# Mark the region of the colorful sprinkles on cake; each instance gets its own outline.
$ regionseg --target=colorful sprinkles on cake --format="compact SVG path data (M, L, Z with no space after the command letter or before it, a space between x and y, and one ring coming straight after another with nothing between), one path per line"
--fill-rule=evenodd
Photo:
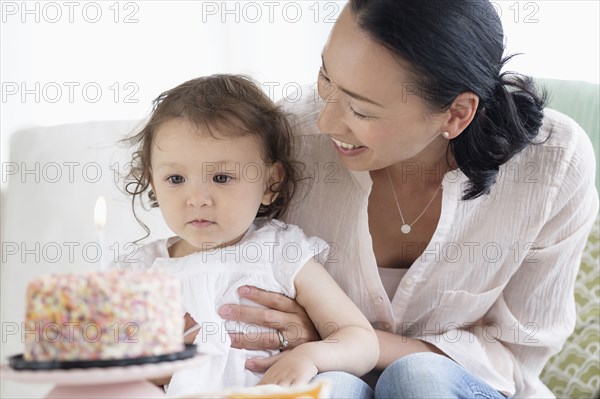
M182 335L183 325L180 284L176 277L154 272L126 271L113 270L99 273L50 275L35 279L28 285L25 327L25 360L38 361L108 360L162 355L182 351L184 347Z

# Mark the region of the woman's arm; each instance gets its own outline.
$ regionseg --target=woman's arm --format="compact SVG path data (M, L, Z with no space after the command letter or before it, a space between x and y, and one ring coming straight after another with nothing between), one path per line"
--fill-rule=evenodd
M325 269L318 263L311 259L300 271L295 280L297 294L296 300L306 311L324 340L299 345L269 369L261 382L283 385L308 382L316 373L328 371L344 371L360 376L371 370L375 365L379 356L379 347L376 334L366 318L335 282Z

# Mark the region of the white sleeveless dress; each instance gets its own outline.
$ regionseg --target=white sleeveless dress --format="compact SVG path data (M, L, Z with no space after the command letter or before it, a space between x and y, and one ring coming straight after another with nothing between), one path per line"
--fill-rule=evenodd
M225 304L259 305L240 298L237 289L247 284L294 298L296 294L294 280L300 269L313 257L321 263L325 263L329 245L317 237L307 237L299 227L285 224L276 220L269 222L257 219L237 245L196 253L180 258L169 258L168 248L181 239L177 237L159 240L142 247L136 257L137 263L126 263L122 261L112 266L118 268L159 270L178 276L181 282L184 308L201 327L195 341L199 352L211 354L211 361L200 367L181 371L175 373L167 390L168 397L232 387L253 386L261 380L262 374L251 372L245 368L245 361L252 357L265 357L273 355L279 351L254 351L231 348L231 341L228 332L240 332L257 339L262 334L276 334L275 330L238 322L225 321L218 314L218 309ZM289 331L293 333L293 326L287 326Z

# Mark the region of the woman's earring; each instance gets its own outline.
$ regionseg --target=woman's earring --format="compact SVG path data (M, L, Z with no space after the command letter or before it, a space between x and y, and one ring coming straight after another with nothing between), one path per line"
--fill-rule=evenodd
M445 139L449 139L450 137L450 133L448 131L444 131L442 134L442 135Z

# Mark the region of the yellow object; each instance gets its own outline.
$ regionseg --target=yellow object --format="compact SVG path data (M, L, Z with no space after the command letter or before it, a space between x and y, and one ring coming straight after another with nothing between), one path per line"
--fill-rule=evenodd
M262 385L246 388L238 388L228 389L216 392L194 394L179 397L176 399L201 399L205 398L238 399L322 399L329 398L330 390L330 383L326 380L321 380L314 383L289 387L283 387L276 385Z

